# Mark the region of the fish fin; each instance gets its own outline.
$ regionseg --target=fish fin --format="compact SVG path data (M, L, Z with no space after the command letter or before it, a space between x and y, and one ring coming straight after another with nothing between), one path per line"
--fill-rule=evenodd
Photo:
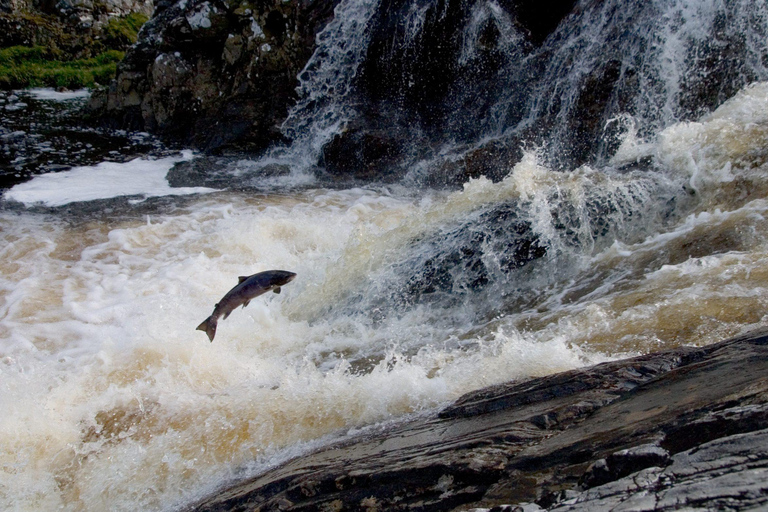
M238 284L240 284L249 278L251 276L239 276L238 279Z
M196 330L200 330L205 332L208 336L210 341L212 342L215 336L217 325L217 320L212 316L210 316L198 326Z
M232 312L230 311L226 313L225 313L222 318L223 319L225 320L230 314Z
M280 294L281 292L281 287L277 287L273 289L273 292L276 294Z
M246 300L243 304L243 308L244 308L249 305L250 300Z

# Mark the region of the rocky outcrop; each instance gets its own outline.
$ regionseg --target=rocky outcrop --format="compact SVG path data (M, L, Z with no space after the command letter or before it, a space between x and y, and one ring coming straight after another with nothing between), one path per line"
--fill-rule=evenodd
M295 100L296 77L312 53L316 33L332 15L333 0L300 1L296 0L183 0L159 2L154 16L143 28L138 42L118 68L118 75L108 90L94 94L90 107L114 125L152 131L168 138L211 151L234 145L241 150L257 151L282 138L278 126L287 113L288 106Z
M134 41L129 40L120 41L111 36L107 28L112 20L134 14L140 14L148 18L154 10L154 0L5 0L0 3L0 47L21 46L42 46L53 52L61 60L67 60L93 57L107 49L126 50Z
M486 510L551 511L676 510L687 508L742 510L768 507L768 329L706 347L686 347L523 382L500 385L469 394L431 417L407 421L382 433L370 434L291 461L254 478L226 489L191 508L200 511L277 510Z
M573 169L582 164L605 163L616 150L627 123L616 122L617 116L632 117L642 138L672 123L694 119L713 109L751 81L768 79L758 56L765 53L763 26L749 20L762 19L764 5L734 2L692 12L684 23L674 5L640 0L559 0L542 4L528 0L345 1L334 15L335 0L183 0L160 2L138 45L129 53L108 93L94 95L94 107L115 125L149 130L208 151L230 148L257 152L286 137L278 128L296 101L297 76L308 61L315 64L303 77L299 132L285 130L298 139L314 129L328 140L312 141L310 155L333 178L394 181L406 176L431 185L456 185L481 174L499 180L519 161L524 147L538 147L551 168ZM315 36L331 17L364 27L348 42L341 38L309 60L315 48ZM349 83L334 82L333 76L349 76Z

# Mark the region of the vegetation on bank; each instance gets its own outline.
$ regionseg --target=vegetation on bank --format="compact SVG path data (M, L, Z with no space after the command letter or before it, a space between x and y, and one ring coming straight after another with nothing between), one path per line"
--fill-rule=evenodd
M0 89L12 89L32 87L48 87L73 89L107 84L116 74L117 65L124 57L123 49L136 42L139 29L148 20L147 16L140 13L134 13L124 17L111 19L103 29L98 46L102 52L90 58L71 59L67 57L66 53L53 47L35 46L14 46L0 49Z
M0 89L10 89L32 87L76 88L93 87L97 84L105 84L115 76L117 64L121 61L125 53L115 50L109 50L93 58L65 61L56 59L47 48L39 46L33 47L15 46L10 48L0 49Z

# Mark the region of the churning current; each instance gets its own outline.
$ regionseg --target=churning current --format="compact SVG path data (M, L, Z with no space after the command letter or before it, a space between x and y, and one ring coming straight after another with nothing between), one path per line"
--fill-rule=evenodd
M173 166L197 157L192 152L83 166L35 177L4 191L0 213L0 508L7 510L175 510L238 478L255 474L331 441L441 406L467 392L491 384L549 374L611 359L687 344L704 345L768 323L768 82L743 87L715 110L690 121L663 122L645 133L623 117L621 138L599 163L554 169L543 148L529 147L502 180L471 179L455 190L415 189L403 183L340 189L323 188L299 169L277 177L260 193L210 187L170 187L165 175ZM265 294L220 322L213 344L196 328L238 277L270 269L286 269L298 275L280 294ZM251 163L244 161L229 171L246 174Z

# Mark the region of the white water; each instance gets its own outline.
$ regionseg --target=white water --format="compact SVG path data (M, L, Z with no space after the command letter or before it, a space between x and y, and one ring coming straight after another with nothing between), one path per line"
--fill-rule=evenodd
M628 132L615 163L651 157L658 170L626 172L584 167L565 174L548 170L530 152L501 183L472 179L460 192L408 194L392 189L309 190L290 194L255 196L231 192L200 195L171 210L110 216L60 216L9 209L0 211L0 502L2 510L172 510L239 476L252 474L347 432L434 408L484 385L548 374L613 358L683 344L705 344L768 323L768 221L768 83L749 88L699 122L672 125L653 140L642 141ZM495 205L516 203L551 252L513 274L498 273L492 250L483 253L491 284L477 293L454 289L458 302L422 301L405 308L391 302L391 287L402 285L402 269L427 257L417 243ZM239 276L275 267L299 274L279 295L262 296L221 322L213 344L196 327ZM84 198L62 181L42 177L27 183L50 205ZM593 202L616 207L605 236L593 238ZM573 236L564 236L551 215L564 205L572 205ZM6 199L18 199L24 185L7 192Z
M671 124L686 118L685 96L696 95L698 86L708 80L722 81L718 104L727 99L728 78L739 77L741 83L747 83L767 73L764 56L768 50L768 9L764 3L747 0L654 0L643 2L629 2L610 0L598 3L583 1L568 22L562 24L544 52L555 52L547 61L547 66L534 94L529 95L526 118L516 129L526 126L548 111L557 112L559 123L551 134L552 144L557 139L567 140L568 118L578 114L580 94L584 87L596 88L603 85L592 74L610 63L617 64L617 71L623 80L610 91L610 111L631 111L642 123L643 136L652 136ZM730 59L726 76L707 76L714 73L706 51L715 49L719 60ZM497 108L504 109L504 101Z
M82 99L90 96L90 91L86 89L82 89L69 91L59 91L49 88L33 88L25 91L33 97L40 100L65 101L76 99Z
M427 347L413 361L396 361L398 334L406 339L415 328L412 324L385 335L345 318L311 318L299 308L303 294L324 300L313 290L323 283L326 270L363 227L376 230L413 211L413 203L360 190L341 192L314 191L303 196L255 201L236 196L200 201L183 213L108 225L86 223L73 228L46 217L3 215L2 322L3 419L0 425L3 508L49 510L62 506L74 510L162 509L189 498L214 483L219 484L247 465L276 455L280 449L342 429L372 423L436 405L470 389L510 377L544 374L584 363L561 339L542 344L499 332L494 344L468 357ZM213 345L194 327L209 313L216 299L234 284L236 276L275 267L291 268L301 276L280 295L257 301L223 321ZM392 367L383 361L365 375L350 375L344 362L323 371L324 353L356 349L391 355ZM528 363L486 376L473 371L486 360L501 368L519 352Z
M192 151L184 151L181 156L152 160L140 158L124 163L106 162L93 166L82 166L66 171L38 176L27 182L15 186L4 195L5 199L20 202L29 206L39 204L50 207L62 206L70 203L127 196L140 196L139 201L152 197L209 193L217 190L204 187L170 187L166 178L167 171L175 164L192 158Z
M305 167L314 165L323 145L352 118L354 109L345 102L351 92L352 84L367 49L368 41L367 25L379 4L379 0L342 0L336 7L334 17L316 37L316 50L298 77L300 85L297 89L300 99L290 112L282 127L283 132L294 141L288 152L288 158ZM284 155L286 149L278 148L275 152L278 158Z

